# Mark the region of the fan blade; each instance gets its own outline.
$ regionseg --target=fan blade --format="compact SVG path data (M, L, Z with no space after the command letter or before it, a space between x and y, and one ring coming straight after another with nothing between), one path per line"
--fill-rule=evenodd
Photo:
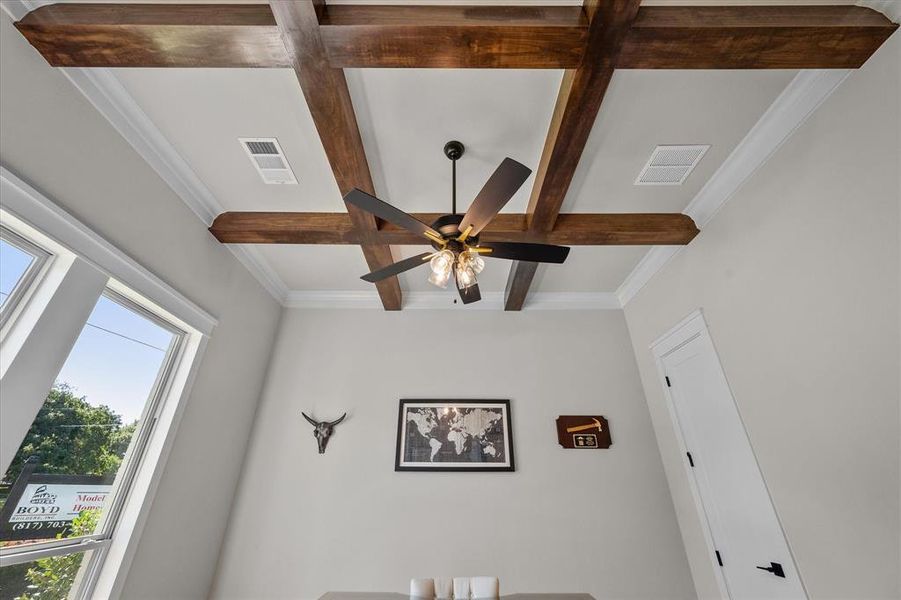
M458 287L458 291L463 304L469 304L481 300L480 290L478 284L473 284L472 286L462 289Z
M459 227L463 233L471 227L468 235L476 235L490 222L517 191L531 174L531 169L510 158L505 158L488 180L474 200L465 215Z
M454 269L454 280L460 297L464 305L476 302L482 299L481 298L478 282L466 288L462 288L458 279L456 269Z
M355 188L344 196L344 201L360 208L378 217L410 231L438 241L442 240L442 236L429 226L401 210L373 196Z
M372 272L360 277L365 281L373 283L377 282L388 277L396 275L427 263L424 258L431 256L434 253L426 252L394 263L383 268Z
M566 259L570 250L569 247L536 243L496 242L480 244L480 248L487 248L492 250L482 256L530 262L551 263L563 263Z

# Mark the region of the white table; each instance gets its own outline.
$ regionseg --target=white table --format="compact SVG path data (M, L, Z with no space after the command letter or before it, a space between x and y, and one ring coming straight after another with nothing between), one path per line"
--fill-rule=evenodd
M321 596L319 600L425 600L405 594L385 592L329 592ZM501 596L501 600L595 600L590 594L570 593L538 593L536 594L516 594Z

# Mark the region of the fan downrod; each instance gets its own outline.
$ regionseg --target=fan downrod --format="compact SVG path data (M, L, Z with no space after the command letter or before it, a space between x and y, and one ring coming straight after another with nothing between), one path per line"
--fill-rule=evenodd
M446 143L444 147L444 153L448 159L455 161L461 158L465 151L464 145L458 141L454 140Z

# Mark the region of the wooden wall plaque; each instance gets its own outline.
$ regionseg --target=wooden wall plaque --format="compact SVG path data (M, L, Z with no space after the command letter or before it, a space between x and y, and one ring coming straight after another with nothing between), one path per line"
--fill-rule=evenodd
M556 419L557 434L560 445L568 449L606 449L610 447L612 441L607 420L602 416L584 416L562 415Z

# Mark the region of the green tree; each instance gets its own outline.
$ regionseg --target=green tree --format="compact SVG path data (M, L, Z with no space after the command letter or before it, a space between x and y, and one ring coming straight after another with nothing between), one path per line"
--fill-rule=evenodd
M32 455L38 455L42 461L38 471L44 473L92 475L108 475L116 473L135 429L135 423L123 425L121 417L106 406L92 406L84 398L76 395L71 387L65 384L58 384L52 388L6 473L4 480L11 484L19 474L25 461Z
M84 557L84 553L75 553L36 560L33 567L29 568L26 575L29 584L26 591L16 598L16 600L67 600L69 592L75 580ZM71 531L65 536L59 534L56 538L73 537L92 534L98 522L100 512L97 508L83 511L72 521Z
M66 384L59 384L51 390L5 475L4 480L8 487L17 478L25 461L32 455L38 455L42 461L37 472L88 475L111 475L116 473L136 428L136 423L123 425L121 417L106 406L93 406ZM81 564L83 553L77 553L0 569L0 600L20 599L27 600L52 600L65 598ZM100 511L83 511L73 522L69 531L56 537L71 537L93 533ZM0 506L6 499L0 496Z

